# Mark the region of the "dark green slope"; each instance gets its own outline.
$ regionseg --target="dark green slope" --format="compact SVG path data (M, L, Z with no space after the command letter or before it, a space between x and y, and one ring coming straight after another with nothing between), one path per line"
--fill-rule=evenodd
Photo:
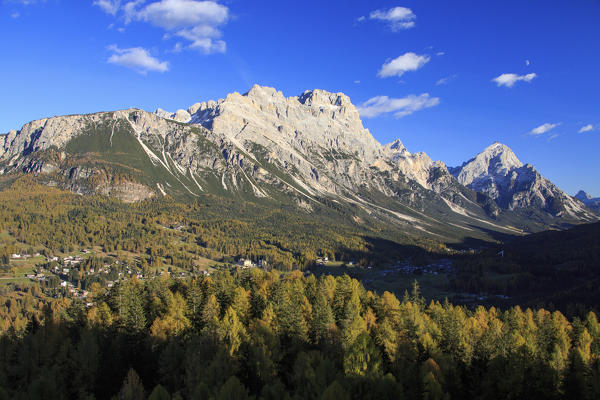
M489 295L499 294L510 297L498 303L554 307L558 307L571 313L575 313L577 304L600 309L600 223L580 225L563 231L547 231L536 233L520 238L513 238L500 245L493 246L473 257L465 258L457 263L457 274L451 285L453 289L473 293Z

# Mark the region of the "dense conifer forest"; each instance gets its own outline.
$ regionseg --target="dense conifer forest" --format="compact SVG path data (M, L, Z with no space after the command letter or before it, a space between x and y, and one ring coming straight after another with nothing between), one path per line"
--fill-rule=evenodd
M600 394L600 324L595 313L568 321L560 312L515 308L504 311L481 307L471 310L445 302L424 302L417 285L401 300L389 292L377 295L349 277L305 276L299 271L284 273L248 269L231 272L222 271L201 279L177 280L165 277L144 281L129 279L109 290L96 292L88 305L78 300L32 303L31 294L24 294L22 305L29 308L29 323L22 331L9 326L0 339L0 398L13 399L147 399L248 399L473 399L542 398L597 399ZM8 313L16 312L18 305L10 305Z

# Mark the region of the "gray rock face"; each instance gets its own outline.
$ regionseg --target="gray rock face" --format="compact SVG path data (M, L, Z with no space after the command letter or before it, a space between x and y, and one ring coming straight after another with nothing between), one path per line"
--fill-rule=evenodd
M402 173L406 177L415 181L425 188L439 192L449 184L448 179L452 179L445 165L440 161L432 161L430 157L424 152L420 152L412 154L408 151L399 139L389 144L385 145L383 149L384 159L388 161ZM446 175L443 180L433 175L436 170L438 175Z
M178 110L174 113L170 113L160 108L153 113L162 118L169 119L179 122L183 123L187 123L191 121L191 116L189 112L185 110L181 109Z
M556 216L568 215L575 218L595 220L596 216L588 212L581 203L568 196L551 182L545 178L530 164L523 164L509 147L496 142L475 157L459 167L450 169L451 173L457 178L460 183L476 191L484 193L494 199L500 207L512 210L530 208L542 210Z
M255 86L245 95L234 93L221 100L196 104L188 109L192 116L191 123L203 126L222 142L229 142L252 159L265 158L278 164L317 192L338 193L342 187L352 187L362 182L364 169L381 157L381 146L362 125L358 112L348 97L340 93L335 94L320 90L308 91L297 97L286 97L274 88Z
M88 124L98 122L97 114L87 116L75 115L40 119L25 124L20 131L11 131L5 136L0 148L0 158L5 159L20 155L25 155L35 152L45 150L53 146L59 148L63 148L70 139L78 132L84 129Z
M253 152L258 147L266 152L269 160L279 163L317 192L333 194L367 184L370 188L390 194L389 190L370 172L369 167L392 173L394 179L413 180L428 189L440 186L430 179L432 170L446 167L440 162L434 162L424 153L410 154L399 141L383 147L363 126L357 110L348 97L342 93L331 93L317 89L305 92L299 96L286 98L282 93L272 88L255 85L249 92L243 95L234 93L221 100L198 103L187 110L192 115L191 123L201 125L223 140L230 142L255 159Z

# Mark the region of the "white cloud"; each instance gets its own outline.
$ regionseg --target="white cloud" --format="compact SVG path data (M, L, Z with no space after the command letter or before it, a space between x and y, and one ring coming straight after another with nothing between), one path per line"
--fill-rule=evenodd
M145 75L149 71L166 72L169 68L168 62L164 61L161 61L154 57L153 58L145 48L138 47L123 49L118 48L115 44L108 47L113 53L107 61L109 63L119 65L136 70L138 72Z
M441 56L445 55L445 52L441 51L439 52L438 53L437 51L436 56Z
M173 53L180 53L182 51L183 45L182 46L181 42L177 42L174 46L172 50Z
M387 22L392 30L395 31L413 28L415 25L416 16L411 9L403 7L395 7L388 10L376 10L371 12L368 19ZM362 17L364 21L364 17Z
M531 64L530 60L526 59L528 60L525 60L525 62L526 66L530 66Z
M222 33L220 27L229 20L229 8L214 1L182 0L160 0L147 3L146 0L132 0L121 5L122 0L96 0L92 3L112 15L116 15L120 12L120 16L126 25L134 21L141 21L163 29L167 32L164 36L165 39L179 37L189 41L187 48L198 50L205 54L226 52L226 42L221 39Z
M175 35L190 41L188 48L198 50L205 54L226 52L226 42L220 39L223 33L218 28L229 20L229 12L228 8L213 1L179 0L162 0L151 3L137 11L138 0L127 11L132 18L147 22L171 32Z
M433 107L441 103L438 97L432 97L427 93L419 95L411 95L401 98L390 98L387 96L379 96L371 98L359 106L357 108L361 117L366 118L373 118L383 114L392 113L395 118L401 118L423 109Z
M445 85L454 80L459 76L456 74L453 75L439 79L435 84L436 86Z
M519 75L511 73L505 73L491 80L499 86L514 87L515 83L519 81L530 82L538 76L534 73L523 75Z
M537 127L533 129L529 132L529 134L538 136L548 132L560 125L560 123L544 123L544 124Z
M145 3L145 0L134 0L128 2L122 7L124 19L125 19L125 24L129 24L133 19L135 19L137 12L138 14L138 9L137 9L141 4Z
M403 76L404 72L417 70L430 61L430 57L426 55L418 55L412 52L408 52L384 64L377 75L382 78L394 76Z
M359 84L362 82L360 80L356 80L355 79L354 84Z
M215 27L227 21L228 17L228 8L213 1L179 0L163 0L151 3L142 9L137 14L137 18L168 30L172 30L183 28L195 27L210 31L214 31Z
M14 19L18 18L20 17L20 13L18 12L14 12L10 14L10 17Z
M588 132L594 130L594 126L591 124L589 124L584 126L577 132L581 133Z
M181 37L190 41L189 48L197 49L206 54L217 53L224 53L226 50L226 43L222 40L218 39L221 35L220 31L213 27L204 25L199 25L192 28L179 30L176 35Z
M102 10L108 14L115 16L120 8L120 5L121 1L119 0L94 0L93 5L100 7Z

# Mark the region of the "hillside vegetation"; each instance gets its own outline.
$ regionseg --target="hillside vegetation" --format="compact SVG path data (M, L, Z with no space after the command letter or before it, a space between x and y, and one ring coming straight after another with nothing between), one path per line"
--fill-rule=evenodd
M205 195L190 203L179 203L169 198L149 200L134 204L127 204L101 196L80 196L38 184L31 177L22 177L0 193L0 228L9 232L18 242L28 246L41 247L51 253L80 248L99 246L106 252L126 251L136 254L138 264L144 257L147 261L168 255L172 264L180 265L195 257L204 257L218 261L240 257L249 258L255 261L266 260L271 267L286 270L312 265L317 257L326 256L333 260L356 260L364 265L398 257L405 257L430 251L444 251L445 245L429 240L407 236L397 230L387 230L374 224L361 224L338 213L332 213L324 206L306 214L291 207L274 208L251 202L242 202L212 195Z
M505 243L493 246L474 256L460 258L455 262L457 274L447 287L453 290L482 294L501 294L510 297L503 304L517 304L561 309L571 315L581 314L582 310L599 307L600 291L600 223L576 226L565 231L547 231L509 240Z
M75 300L40 307L23 333L8 331L0 341L0 395L4 398L108 398L135 399L150 398L237 399L252 398L275 399L295 398L354 399L538 398L551 399L567 398L594 399L600 395L600 327L595 313L570 322L559 312L513 308L505 312L480 307L473 311L446 303L433 302L426 306L417 286L401 301L387 291L380 296L364 289L360 283L347 277L304 277L299 271L283 274L254 269L232 273L220 272L199 280L176 281L164 277L144 282L135 279L126 281L109 291L95 293L91 307Z

